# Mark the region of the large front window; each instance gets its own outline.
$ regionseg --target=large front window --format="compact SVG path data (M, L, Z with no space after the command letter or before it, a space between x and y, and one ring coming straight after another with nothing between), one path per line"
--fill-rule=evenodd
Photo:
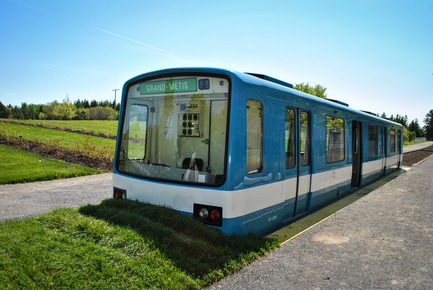
M154 79L132 85L128 88L125 107L123 125L117 161L117 168L121 172L141 177L179 182L194 183L212 185L221 185L224 181L226 148L229 83L226 78L193 76L183 76Z

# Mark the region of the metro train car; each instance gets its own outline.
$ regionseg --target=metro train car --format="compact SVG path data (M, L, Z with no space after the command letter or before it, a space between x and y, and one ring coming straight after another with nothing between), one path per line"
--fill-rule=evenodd
M315 97L293 89L291 84L265 75L242 73L230 70L211 68L176 68L147 73L133 78L125 83L123 89L113 176L113 197L167 206L199 220L228 234L234 233L244 235L251 233L262 235L292 220L326 205L347 194L378 179L400 167L402 159L402 126L369 113L350 108L345 103Z

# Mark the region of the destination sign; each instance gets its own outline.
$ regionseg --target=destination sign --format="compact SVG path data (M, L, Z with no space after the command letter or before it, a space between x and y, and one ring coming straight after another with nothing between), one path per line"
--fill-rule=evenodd
M184 92L189 92L196 91L197 87L196 78L185 78L183 79L176 79L157 81L151 81L143 83L140 83L140 94L144 95L151 94L173 93Z

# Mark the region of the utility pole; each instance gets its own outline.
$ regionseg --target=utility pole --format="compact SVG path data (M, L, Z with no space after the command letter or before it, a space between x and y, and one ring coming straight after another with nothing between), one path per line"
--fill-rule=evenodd
M114 99L113 110L114 108L114 117L116 120L116 92L120 89L113 89L112 92L113 90L115 94Z
M113 109L115 110L116 108L116 92L120 89L112 89L114 90L111 90L115 92L114 101Z

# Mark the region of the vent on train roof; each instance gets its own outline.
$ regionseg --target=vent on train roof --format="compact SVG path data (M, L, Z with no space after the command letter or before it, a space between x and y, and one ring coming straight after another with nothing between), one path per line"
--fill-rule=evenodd
M359 111L372 115L376 116L378 115L369 111L361 110Z
M266 75L254 73L246 73L246 74L254 76L258 78L259 78L272 82L285 86L291 88L293 88L293 85L291 84L277 79Z
M326 99L326 100L339 104L344 106L349 107L349 104L343 102L338 100L332 99Z

